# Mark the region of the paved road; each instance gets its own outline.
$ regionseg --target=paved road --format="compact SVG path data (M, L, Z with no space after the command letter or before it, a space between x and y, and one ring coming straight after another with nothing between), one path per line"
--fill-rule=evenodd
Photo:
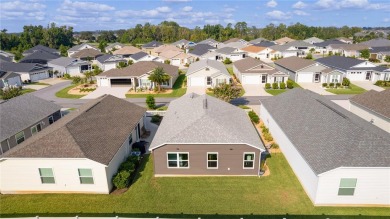
M55 103L65 108L77 108L90 100L84 99L75 99L59 98L55 96L56 92L66 87L70 86L71 82L69 81L65 81L31 93L41 98ZM273 98L268 96L248 96L244 97L241 97L231 101L232 104L237 105L259 105L260 100L268 98ZM331 100L347 100L354 95L325 95L323 96ZM177 98L156 98L156 105L161 106L159 105L164 105L168 104L173 100ZM126 100L141 106L145 106L145 98L127 98Z

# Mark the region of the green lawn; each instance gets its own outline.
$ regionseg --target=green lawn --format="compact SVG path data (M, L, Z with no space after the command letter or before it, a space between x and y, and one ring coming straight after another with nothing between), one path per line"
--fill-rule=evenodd
M32 82L26 85L43 85L50 86L50 84L39 82Z
M275 89L277 90L271 89L265 89L266 92L274 96L277 95L278 95L287 91L289 89Z
M233 68L230 64L229 68L228 66L227 69L230 75L234 75Z
M184 75L186 74L181 74L177 79L174 85L173 86L173 92L168 94L126 94L126 97L129 98L144 98L150 95L154 96L155 97L178 97L183 96L186 92L187 88L183 87L183 83L186 76Z
M68 91L77 86L78 86L76 83L76 85L72 85L65 88L57 92L56 93L55 95L60 98L67 98L74 99L78 99L86 95L78 95L68 94Z
M36 91L35 89L27 88L21 90L21 95L28 93L30 93ZM0 95L0 99L2 100L3 99L2 95Z
M81 216L85 215L104 216L126 216L161 217L168 216L173 217L230 218L234 215L246 218L253 218L257 215L320 215L324 214L329 215L389 215L389 208L335 207L314 207L301 186L282 154L274 154L266 161L271 171L271 175L266 177L171 177L153 178L153 161L146 158L146 164L142 165L135 182L126 193L113 195L63 194L5 195L1 195L1 211L2 217L29 216L58 216L62 215Z
M333 89L326 89L326 91L336 94L360 94L366 92L366 90L356 85L352 84L350 84L350 89L343 89L341 88L337 89L331 88Z

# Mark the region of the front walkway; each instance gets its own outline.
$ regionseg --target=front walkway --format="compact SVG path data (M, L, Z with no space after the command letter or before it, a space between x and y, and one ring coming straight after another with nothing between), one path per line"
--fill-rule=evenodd
M312 91L321 95L336 95L327 91L323 88L321 83L299 83L300 86L304 89L306 89Z
M202 95L206 93L206 87L202 86L189 86L191 87L187 87L187 89L186 94L193 93L197 94Z
M126 98L125 94L129 91L130 87L130 86L128 87L99 87L94 91L83 97L80 99L95 99L103 95L108 94L120 98Z
M355 81L351 82L351 83L356 85L368 91L371 90L379 91L383 91L384 89L384 88L374 85L372 82L368 81Z
M244 97L247 96L272 96L272 95L266 92L263 86L265 85L242 85L245 91Z
M149 152L149 147L156 133L159 126L151 122L151 117L145 117L144 122L145 129L148 131L150 131L150 135L149 136L145 138L141 138L141 141L145 141L148 142L146 150L147 155Z

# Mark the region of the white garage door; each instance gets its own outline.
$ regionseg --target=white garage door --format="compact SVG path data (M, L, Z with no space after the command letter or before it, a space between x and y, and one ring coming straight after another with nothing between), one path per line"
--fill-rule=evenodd
M44 72L36 72L38 73L34 73L30 75L30 80L33 82L44 79L48 78L48 73Z
M106 86L110 86L109 83L109 79L105 78L100 78L98 84L98 86L102 86L102 87Z
M302 82L300 83L304 82L302 83L309 82L313 82L313 75L312 73L308 73L302 74L304 73L300 73L299 72L297 81L298 83Z
M171 65L180 66L180 59L172 59L171 61Z
M203 77L191 77L190 86L205 86L205 78Z
M260 84L260 76L258 75L245 75L241 76L243 77L243 84Z

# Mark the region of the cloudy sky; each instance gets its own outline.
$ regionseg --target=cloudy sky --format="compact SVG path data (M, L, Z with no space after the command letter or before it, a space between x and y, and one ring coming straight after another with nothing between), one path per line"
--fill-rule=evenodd
M288 25L298 22L308 25L321 26L390 26L390 0L250 0L213 0L209 1L203 0L11 0L0 0L0 29L6 29L10 32L21 32L24 25L46 25L52 21L60 25L72 25L76 31L89 30L114 30L132 27L136 24L148 22L157 24L164 20L175 21L181 25L189 27L202 26L206 24L220 24L224 26L228 23L234 23L238 21L245 21L250 26L262 27L270 23L284 23Z

